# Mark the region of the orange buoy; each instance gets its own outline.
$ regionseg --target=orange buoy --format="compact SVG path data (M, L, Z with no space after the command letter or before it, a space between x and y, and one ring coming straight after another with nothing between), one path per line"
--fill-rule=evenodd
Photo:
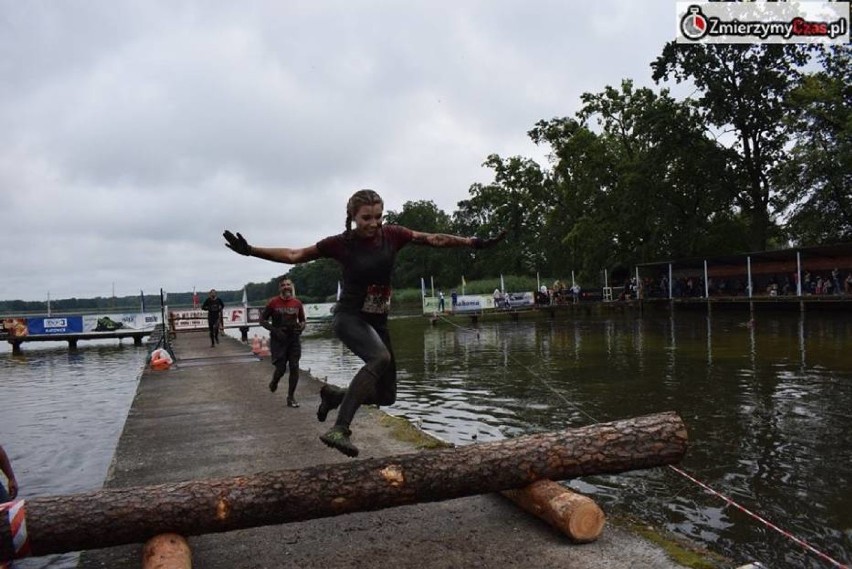
M151 355L150 367L155 370L168 370L173 363L173 359L167 350L160 348L153 351Z

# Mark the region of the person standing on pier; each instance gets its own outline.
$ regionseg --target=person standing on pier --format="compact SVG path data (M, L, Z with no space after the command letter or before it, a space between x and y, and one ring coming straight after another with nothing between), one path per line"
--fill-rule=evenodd
M218 297L215 289L211 289L201 308L207 312L208 326L212 348L219 343L219 331L222 324L222 319L224 306L224 302Z
M269 301L260 316L260 325L270 331L270 343L271 361L275 367L272 379L268 387L274 394L280 381L289 365L289 376L287 406L295 408L300 407L294 396L299 378L299 363L301 356L301 347L300 336L306 325L306 319L303 305L294 295L294 289L292 281L286 277L279 280L279 295Z
M227 230L223 233L227 247L240 254L288 264L304 263L321 258L334 258L343 268L343 289L335 308L332 327L336 335L348 348L365 362L346 389L325 385L320 392L321 400L317 413L318 420L324 423L329 412L339 407L335 426L320 437L323 443L351 457L358 456L359 450L350 440L350 426L357 410L362 404L391 405L396 401L397 380L395 364L387 322L392 292L391 281L397 251L409 243L434 247L467 247L481 249L495 245L506 236L504 231L492 238L467 237L419 232L397 225L382 225L384 203L375 191L366 189L355 192L347 202L345 229L342 233L325 238L313 245L301 249L252 247L240 233L234 234Z
M5 449L0 444L0 468L7 479L8 491L7 487L0 484L0 503L4 503L16 498L18 493L18 487L15 475Z

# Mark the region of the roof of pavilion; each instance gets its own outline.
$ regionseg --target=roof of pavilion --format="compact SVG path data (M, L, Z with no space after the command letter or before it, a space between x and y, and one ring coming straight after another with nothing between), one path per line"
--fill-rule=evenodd
M637 264L639 268L661 268L670 264L676 269L703 269L704 262L716 266L743 266L749 258L752 264L763 262L797 262L797 253L801 255L801 259L818 259L834 261L839 267L852 268L852 242L838 244L804 247L726 255L688 258L687 259L668 260Z

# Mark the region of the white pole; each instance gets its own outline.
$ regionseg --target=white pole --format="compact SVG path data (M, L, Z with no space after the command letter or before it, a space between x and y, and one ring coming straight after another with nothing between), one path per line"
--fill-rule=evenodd
M801 252L797 251L797 296L802 297L802 288L801 279L802 275L801 266L801 260L800 253Z
M748 293L749 298L753 297L752 296L752 283L751 268L751 264L750 255L747 259L748 283L747 281Z
M574 288L575 284L575 279L574 272L572 269L571 273L572 279L572 289Z
M538 270L537 273L537 286L536 290L537 292L540 291L541 286L540 283L540 276Z
M641 282L640 280L638 267L637 265L635 269L636 281L636 296L637 300L640 298L641 294Z
M707 262L705 258L704 263L704 274L705 294L705 298L709 298L709 290L708 275Z
M673 293L672 274L672 267L671 263L668 264L669 274L668 284L669 286L669 291L668 291L670 301L673 297Z
M604 269L604 274L605 281L604 283L606 289L608 286L607 275L607 271L608 270Z
M50 316L51 316L51 304L50 293L48 290L47 297L47 315Z
M433 299L435 297L434 278L433 276L430 276L431 290L431 295Z

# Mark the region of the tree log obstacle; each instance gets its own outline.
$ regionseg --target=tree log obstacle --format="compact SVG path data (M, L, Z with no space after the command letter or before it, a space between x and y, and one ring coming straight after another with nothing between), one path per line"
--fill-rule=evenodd
M561 531L575 543L588 543L597 540L603 529L605 518L603 511L592 499L571 491L560 484L551 480L546 479L537 481L524 488L507 490L500 492L526 511L542 519Z
M542 479L560 480L594 474L609 474L676 463L686 454L687 430L681 418L673 411L549 433L533 434L507 440L379 458L227 478L98 491L72 495L35 498L24 501L26 546L18 548L18 557L28 553L37 556L144 542L158 534L173 533L188 536L272 525L424 502L432 502L523 487ZM0 562L14 558L16 550L9 516L0 516Z

